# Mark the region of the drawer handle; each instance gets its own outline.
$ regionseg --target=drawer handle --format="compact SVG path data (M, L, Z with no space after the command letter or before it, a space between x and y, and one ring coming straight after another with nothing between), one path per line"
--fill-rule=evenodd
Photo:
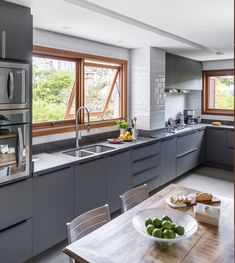
M132 163L136 163L140 161L141 161L152 158L153 157L159 155L159 151L158 153L153 154L140 159L132 161Z
M189 131L191 132L185 132L184 134L180 134L176 136L178 137L182 137L186 136L190 134L194 134L198 131Z
M24 220L12 225L1 230L0 229L0 233L1 233L14 228L18 226L26 223L27 221L27 219Z
M156 165L152 166L148 168L137 172L133 174L133 176L137 176L142 173L153 169L157 167L159 167L159 165Z
M186 155L193 152L197 150L197 148L195 148L193 149L188 151L184 153L177 156L177 158L182 157L185 155Z
M128 152L130 150L123 150L125 151L121 151L108 155L110 156L114 156L124 153Z

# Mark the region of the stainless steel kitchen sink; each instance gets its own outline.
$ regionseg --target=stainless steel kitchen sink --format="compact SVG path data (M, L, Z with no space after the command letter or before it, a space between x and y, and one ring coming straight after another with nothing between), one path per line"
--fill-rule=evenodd
M82 158L94 155L94 153L81 150L82 149L77 149L73 150L70 150L62 153L68 155L75 157Z
M102 145L93 145L91 146L90 146L82 148L83 149L86 151L94 153L101 153L105 152L116 149L113 147Z

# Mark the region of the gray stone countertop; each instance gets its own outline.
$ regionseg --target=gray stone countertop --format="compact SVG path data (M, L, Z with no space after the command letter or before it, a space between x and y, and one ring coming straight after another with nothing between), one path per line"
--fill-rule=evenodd
M36 176L41 175L50 172L54 171L71 166L73 164L85 162L95 159L97 159L103 156L112 154L118 151L123 151L134 147L151 143L167 138L177 136L180 134L184 134L189 133L194 130L205 129L208 127L219 128L234 129L234 126L213 126L209 124L198 124L191 126L191 129L183 130L179 132L175 133L170 133L164 132L156 133L152 134L151 138L149 137L141 137L136 141L128 142L124 142L120 144L111 144L106 141L97 143L99 145L103 145L115 148L103 153L100 153L81 158L75 157L68 155L64 154L63 151L52 153L41 153L33 156L34 163L33 168L34 166L33 175ZM90 146L95 144L88 144L90 145L85 145L81 147L81 149Z

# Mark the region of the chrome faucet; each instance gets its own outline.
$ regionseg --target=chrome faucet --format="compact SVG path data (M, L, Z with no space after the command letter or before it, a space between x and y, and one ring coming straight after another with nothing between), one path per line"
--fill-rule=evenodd
M86 110L88 118L87 127L87 131L89 134L90 130L90 113L88 109L86 108L88 107L83 106L81 107L79 107L76 113L76 148L79 148L79 141L81 138L81 132L79 130L79 125L78 120L79 112L82 110Z

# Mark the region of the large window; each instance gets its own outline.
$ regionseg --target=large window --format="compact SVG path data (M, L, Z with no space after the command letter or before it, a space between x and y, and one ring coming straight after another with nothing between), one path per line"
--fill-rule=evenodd
M118 118L126 118L126 61L116 59L106 58L72 52L36 46L38 47L34 47L33 66L33 136L44 135L74 130L75 120L75 112L81 106L86 106L90 112L91 127L97 127L113 125ZM80 128L83 128L83 124L88 120L86 114L82 113L79 117Z
M233 70L217 70L215 71L204 71L203 78L204 82L203 89L203 113L209 114L228 115L234 115L234 75Z

